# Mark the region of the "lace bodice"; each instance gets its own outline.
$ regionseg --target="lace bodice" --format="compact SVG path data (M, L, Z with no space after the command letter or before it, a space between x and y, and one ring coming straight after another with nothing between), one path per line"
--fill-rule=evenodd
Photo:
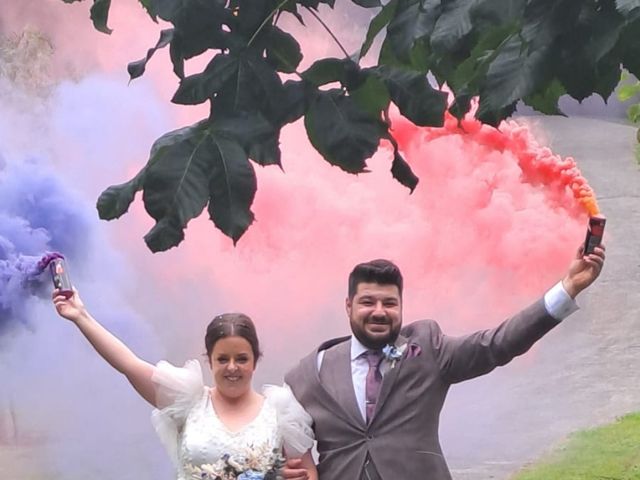
M284 387L269 386L264 388L265 401L257 416L249 423L237 431L230 431L218 417L210 399L210 388L204 386L199 362L193 360L186 363L184 368L177 368L165 362L158 363L153 379L157 386L158 408L152 412L152 423L175 464L178 472L178 480L189 480L202 477L201 473L219 471L226 465L233 465L239 470L267 471L279 461L284 450L290 456L300 456L312 446L313 440L310 417L299 404L289 389Z

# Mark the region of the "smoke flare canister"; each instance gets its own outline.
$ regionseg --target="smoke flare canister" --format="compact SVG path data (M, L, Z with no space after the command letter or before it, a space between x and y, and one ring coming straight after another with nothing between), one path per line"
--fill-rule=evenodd
M601 244L603 237L606 220L605 216L597 215L589 218L589 223L586 235L584 250L584 255L587 255L593 252L595 248Z
M64 259L60 258L55 258L49 263L49 267L51 274L54 288L59 289L61 294L68 298L73 295L73 290Z

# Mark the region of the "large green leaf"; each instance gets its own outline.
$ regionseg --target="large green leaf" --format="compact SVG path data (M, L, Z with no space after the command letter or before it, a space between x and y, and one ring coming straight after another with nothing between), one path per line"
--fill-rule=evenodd
M335 82L339 82L344 85L348 82L348 77L359 68L357 64L349 59L325 58L315 62L306 70L301 74L303 79L316 86L320 86Z
M209 184L213 168L214 158L217 152L207 122L203 122L168 133L159 138L152 147L149 161L146 167L143 182L143 199L146 211L159 223L144 238L151 251L164 250L174 246L184 237L178 230L184 229L189 221L199 215L206 205L209 197Z
M144 168L131 180L122 184L111 186L101 193L96 205L100 219L107 220L112 220L118 218L128 211L129 206L133 201L137 192L142 189L144 174Z
M451 51L458 43L462 39L471 32L472 28L471 11L482 0L451 0L453 1L442 2L442 12L435 24L431 37L431 44L434 49L444 53Z
M520 36L513 36L501 46L499 51L489 66L483 90L481 96L481 115L488 111L496 112L500 110L521 98L527 96L536 91L537 87L546 82L549 74L548 63L548 47L544 47L534 50L530 49Z
M619 45L622 63L628 71L638 78L640 78L640 20L636 20L628 24L621 33Z
M274 113L272 122L277 125L283 125L294 122L304 115L307 108L307 99L311 96L315 89L312 85L305 81L287 80L283 85L283 93L279 107Z
M230 79L237 78L238 70L240 62L240 58L226 54L217 54L211 61L202 73L192 75L182 79L179 87L173 97L172 102L185 105L193 105L202 103L216 94L221 91L222 88Z
M213 158L213 169L210 184L210 199L208 211L213 222L223 233L231 238L235 244L244 233L254 220L254 215L250 209L257 189L257 183L254 169L248 160L246 153L240 145L235 141L218 136L213 136L213 143L216 153Z
M398 107L403 116L420 126L442 126L444 121L444 112L447 107L447 93L432 88L425 74L400 68L387 66L380 66L375 69L376 74L384 81L388 89L391 99Z
M90 16L95 28L102 33L111 34L112 30L107 26L109 10L111 5L111 0L95 0L90 10Z
M159 39L156 45L148 50L145 58L128 64L127 69L131 80L139 77L144 74L148 61L150 60L157 50L165 47L170 43L173 37L174 29L166 29L161 31Z
M390 0L370 22L364 42L360 49L359 56L360 59L365 56L371 47L375 38L382 29L386 27L394 16L399 0Z
M219 136L231 138L243 147L251 159L261 165L280 165L280 157L279 140L280 126L271 124L260 112L241 112L221 118L217 118L210 128Z
M400 0L395 12L395 15L387 27L387 39L396 56L401 59L407 61L412 50L417 41L430 36L441 11L440 0L434 0Z
M349 90L349 94L363 111L367 112L375 118L380 118L382 111L386 110L390 102L390 98L389 93L383 81L372 74L367 76L366 81L353 90Z
M541 113L549 115L565 115L559 108L558 105L559 98L566 93L565 89L560 81L554 78L547 86L528 96L523 98L524 103Z
M241 37L228 30L225 26L237 22L230 9L225 8L225 2L218 0L154 0L154 10L160 18L173 24L175 29L170 48L170 55L175 74L180 78L184 78L184 61L201 54L209 49L217 49L224 50L246 44Z
M328 91L318 92L312 101L305 116L305 125L308 136L312 144L328 162L339 167L349 173L359 173L364 171L366 167L366 160L372 156L378 148L379 140L386 130L385 125L360 108L353 99L345 95L341 90L334 89Z
M292 35L283 31L277 27L272 27L269 33L269 42L266 49L266 60L272 67L281 72L286 73L293 73L295 72L303 57L299 44Z

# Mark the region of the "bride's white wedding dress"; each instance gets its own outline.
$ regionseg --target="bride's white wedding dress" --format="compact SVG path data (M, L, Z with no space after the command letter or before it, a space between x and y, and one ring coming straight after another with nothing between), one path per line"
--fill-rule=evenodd
M178 480L227 478L252 480L270 477L266 474L281 466L283 450L290 456L300 456L312 447L314 439L310 417L286 387L266 386L263 391L265 400L259 414L253 420L238 431L230 431L218 417L210 399L210 388L204 385L201 367L197 360L189 360L182 369L163 361L158 363L152 380L156 384L158 409L152 411L152 423L178 471ZM225 467L230 476L223 477Z

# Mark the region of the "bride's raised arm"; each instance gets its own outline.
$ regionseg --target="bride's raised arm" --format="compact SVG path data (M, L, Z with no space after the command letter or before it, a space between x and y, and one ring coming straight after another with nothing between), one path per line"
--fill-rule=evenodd
M84 305L76 289L70 298L61 295L59 290L55 290L52 295L54 305L58 314L62 317L74 323L99 354L116 370L125 375L136 391L149 403L155 407L156 403L155 387L152 381L152 377L156 367L136 356L127 346L92 317Z

